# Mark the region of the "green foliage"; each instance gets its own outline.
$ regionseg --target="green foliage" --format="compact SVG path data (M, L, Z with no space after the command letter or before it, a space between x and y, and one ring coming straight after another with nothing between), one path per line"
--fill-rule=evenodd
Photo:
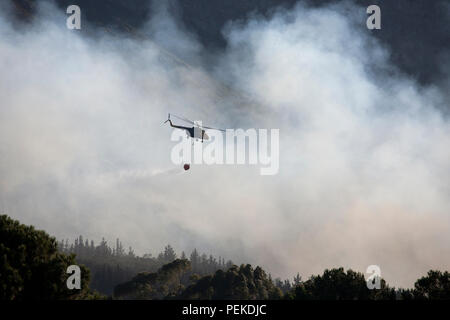
M226 271L220 270L216 271L213 275L209 275L201 278L184 290L177 298L184 299L274 299L279 299L283 296L281 290L274 285L265 272L259 267L253 270L252 266L248 264L239 267L234 265Z
M450 300L450 273L446 271L444 272L439 271L435 270L430 270L427 275L419 279L415 282L415 287L413 293L414 298L419 299L442 300Z
M450 299L450 273L432 270L416 281L414 289L392 289L381 278L381 289L368 290L364 274L342 268L326 269L322 275L313 276L304 282L298 273L292 281L277 279L273 282L270 276L261 267L252 268L249 264L238 267L231 262L198 253L195 248L190 255L190 261L186 259L178 259L174 249L169 245L155 258L148 254L138 258L130 247L127 254L118 239L115 248L110 248L104 238L99 245L95 246L93 241L84 240L81 236L70 247L67 241L59 244L44 231L35 230L33 226L25 226L3 214L0 218L0 300L21 300L40 299L45 300L68 299L106 299L103 295L89 289L90 271L79 262L86 261L94 268L99 282L109 286L117 285L114 290L114 298L121 299L278 299L321 300L379 300ZM69 290L65 284L69 276L66 272L68 265L78 264L81 269L81 290ZM148 270L139 273L134 270ZM185 258L186 254L182 252L181 257Z
M56 240L43 231L36 230L31 226L25 226L5 215L0 215L0 300L27 300L34 299L44 300L67 299L82 299L94 297L88 288L89 278L89 270L81 265L81 290L69 290L65 282L69 276L66 272L68 266L76 264L74 255L66 255L58 252Z
M135 255L131 246L126 253L121 242L117 239L114 247L109 246L105 238L96 246L93 240L84 239L81 235L70 245L68 240L62 241L58 244L60 251L67 254L76 254L76 261L80 264L86 265L91 270L91 280L90 284L91 288L107 295L112 295L114 287L119 284L130 280L137 274L143 271L150 272L155 272L164 265L175 260L177 256L176 252L171 245L167 245L162 252L155 257L148 253L141 257ZM220 256L218 261L212 256L207 257L205 254L199 255L195 248L191 254L192 272L201 275L206 275L214 272L219 269L225 269L232 265L231 261L225 262ZM184 251L180 256L186 258ZM189 284L188 278L184 283Z
M312 300L369 300L367 299L380 300L395 299L396 295L395 290L388 287L383 279L381 281L381 288L377 290L368 290L366 282L363 274L349 269L346 273L343 268L336 268L330 270L326 269L322 275L313 276L308 280L301 283L297 277L298 283L293 290L285 295L285 299Z
M59 250L64 253L76 255L76 261L80 264L86 265L91 270L91 280L90 287L104 294L111 295L115 285L129 280L139 272L143 270L155 271L165 263L170 262L165 260L161 261L148 255L138 258L130 247L127 254L122 246L122 244L117 238L115 247L110 247L105 239L104 239L97 245L87 239L84 240L80 235L73 243L69 245L68 240L59 242Z
M160 299L174 297L183 289L182 282L183 277L191 268L191 263L187 260L177 259L170 263L165 265L155 273L142 272L135 276L132 280L116 286L114 290L114 298L119 299Z

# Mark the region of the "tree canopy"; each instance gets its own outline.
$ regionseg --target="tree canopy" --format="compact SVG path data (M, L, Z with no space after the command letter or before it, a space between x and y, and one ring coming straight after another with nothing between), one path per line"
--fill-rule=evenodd
M444 272L439 271L435 270L430 270L427 275L417 280L413 292L413 296L418 299L448 300L450 299L450 273L446 271Z
M251 265L247 264L239 267L235 265L225 271L221 270L216 271L213 275L209 275L201 278L181 293L178 298L183 299L243 299L263 300L264 299L279 299L283 296L280 288L276 287L263 269L259 267L253 269Z
M97 283L111 289L113 299L237 299L338 300L435 300L450 299L450 273L432 270L416 281L412 289L393 289L381 278L381 289L369 290L363 273L341 268L326 269L321 275L314 275L304 281L298 272L292 281L278 279L272 280L271 275L258 266L254 268L248 264L236 265L219 257L218 262L212 255L200 254L194 249L187 260L186 255L183 251L178 259L174 249L169 245L155 258L149 253L139 258L130 247L127 254L118 238L115 248L110 248L104 238L98 246L80 236L70 247L68 241L57 244L56 240L45 232L22 224L5 215L0 215L0 300L32 300L85 299L99 299L106 298L90 289L90 270L79 262L87 261L97 277ZM66 284L68 278L67 269L70 265L78 265L81 270L81 289L69 289Z
M122 284L117 285L114 290L114 298L121 299L161 299L177 295L183 287L183 276L186 276L186 272L190 270L191 266L190 261L183 259L177 259L172 262L163 266L155 273L142 272L129 281Z
M299 281L292 291L286 294L286 299L311 300L358 300L379 299L388 300L396 298L395 290L389 287L383 279L381 279L381 289L373 290L368 289L366 281L363 274L350 269L346 271L342 268L335 268L333 269L326 269L322 275L313 276L308 280L304 282Z
M68 289L66 283L67 279L70 275L66 273L68 266L76 264L74 255L66 255L58 251L56 240L43 231L35 230L34 227L21 224L5 215L0 215L0 222L0 300L44 300L89 298L90 294L89 287L89 270L81 265L81 289Z

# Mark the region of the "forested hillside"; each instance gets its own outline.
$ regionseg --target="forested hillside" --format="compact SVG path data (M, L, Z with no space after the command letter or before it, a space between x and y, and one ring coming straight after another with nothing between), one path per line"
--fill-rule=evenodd
M118 238L114 246L110 246L104 238L100 243L96 245L93 240L84 239L81 235L70 244L67 239L58 243L60 251L67 254L75 254L77 263L85 265L91 270L91 288L107 295L111 295L115 286L120 283L130 280L140 272L155 272L164 265L175 260L178 256L175 251L170 245L165 246L164 251L154 256L149 253L140 256L136 255L130 246L126 251ZM201 253L194 249L188 257L192 267L192 272L198 275L205 275L213 273L220 269L226 269L232 266L232 261L226 261L221 257L215 257ZM178 257L186 260L187 256L183 251Z
M427 275L417 280L413 289L397 289L389 286L384 279L380 279L381 285L379 289L369 289L363 273L341 268L326 269L321 275L314 275L304 282L298 276L294 278L294 284L286 291L282 290L260 266L253 268L250 264L238 266L234 265L226 271L219 270L212 274L201 277L192 275L190 261L179 259L164 266L154 273L140 273L131 280L115 287L113 299L171 299L194 300L325 300L450 300L450 273L430 270Z
M68 255L58 252L56 240L43 231L37 230L32 226L27 226L5 215L0 215L0 300L52 300L95 299L101 297L89 289L90 272L85 266L81 265L81 290L69 290L66 285L66 271L68 266L76 264L74 255Z
M292 281L273 281L270 275L259 266L255 268L248 264L239 266L233 265L231 261L225 263L221 258L217 262L213 256L199 255L195 249L187 260L184 254L178 260L172 247L168 245L156 258L149 255L137 257L130 248L127 254L118 239L115 248L109 247L104 239L98 246L80 237L70 246L67 241L61 242L58 249L57 241L44 231L35 230L33 226L27 226L2 214L0 221L0 300L46 300L69 299L103 299L107 297L93 290L96 286L110 290L114 287L113 294L108 294L111 299L265 299L332 300L450 300L450 273L432 270L416 281L413 289L397 289L391 287L381 278L381 289L370 290L362 273L340 268L327 269L320 275L314 275L303 281L298 273ZM79 264L82 270L81 288L77 290L69 290L66 284L68 265ZM92 273L96 282L89 283Z

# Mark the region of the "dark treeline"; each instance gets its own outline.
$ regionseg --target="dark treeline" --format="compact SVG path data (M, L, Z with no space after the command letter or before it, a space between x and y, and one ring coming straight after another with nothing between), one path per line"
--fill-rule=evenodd
M90 269L91 273L91 278L90 287L99 292L107 295L111 295L115 286L119 284L130 280L140 272L155 272L164 265L169 263L178 258L184 259L188 259L192 267L190 273L201 276L213 273L220 269L227 269L233 265L231 260L226 261L222 257L216 258L211 255L201 254L195 249L187 256L184 251L178 256L171 245L167 245L162 252L154 256L150 252L141 256L136 255L131 247L124 249L121 241L117 238L114 246L110 246L104 238L99 244L95 244L93 240L85 239L81 235L70 244L68 239L59 242L58 247L61 252L67 254L75 254L75 258L78 264L84 265Z
M197 274L193 274L191 268L191 263L186 259L178 259L170 263L165 265L154 273L140 273L131 280L115 287L113 299L227 299L281 299L283 295L281 290L275 286L273 282L263 269L258 266L255 270L249 265L239 267L234 265L226 270L219 269L215 273L201 277Z
M148 299L227 300L264 300L268 299L273 300L450 300L450 273L430 270L427 275L417 280L413 289L397 289L390 287L384 280L380 278L380 289L369 289L364 274L350 269L346 271L342 268L326 269L322 275L311 276L308 280L304 281L297 275L287 289L288 282L272 281L271 277L260 267L254 268L250 265L233 266L226 270L219 270L212 274L201 277L197 276L189 276L191 265L188 260L177 259L171 263L165 265L156 272L152 273L140 273L131 280L116 286L113 295L113 299Z
M118 239L114 248L110 247L104 239L98 246L80 237L71 245L66 241L59 243L43 231L35 230L33 226L25 226L5 215L0 215L0 300L25 300L110 299L246 299L325 300L450 300L450 273L446 271L431 270L424 276L417 280L411 289L397 289L389 286L384 280L380 279L381 288L369 290L363 273L341 268L326 269L321 275L315 275L304 281L298 273L292 281L272 280L271 276L260 267L253 268L250 264L237 266L220 258L217 262L213 256L199 255L195 249L188 258L182 253L179 259L170 245L166 246L163 252L154 257L148 254L141 257L136 256L130 248L126 253ZM80 268L80 289L69 289L67 285L68 278L67 271L68 267L77 263ZM105 295L97 287L112 292Z

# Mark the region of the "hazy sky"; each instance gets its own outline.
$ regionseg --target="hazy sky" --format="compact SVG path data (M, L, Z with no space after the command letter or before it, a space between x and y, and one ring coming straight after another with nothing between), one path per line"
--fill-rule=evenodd
M408 287L431 268L450 269L450 122L438 111L449 104L449 81L422 87L389 63L389 48L380 46L371 34L354 25L365 22L365 9L348 4L314 10L300 5L292 12L279 11L268 19L255 16L246 22L232 22L223 30L229 45L223 52L208 52L162 8L141 32L150 38L146 41L126 39L110 35L85 36L79 32L67 30L64 13L41 3L38 18L28 27L11 25L7 8L0 11L0 210L26 224L32 224L59 238L73 238L79 235L98 241L103 237L111 241L118 237L138 253L157 252L170 242L177 251L197 249L241 263L259 264L276 276L291 277L298 272L305 278L329 268L341 266L364 272L369 265L379 265L384 278L392 285ZM162 124L170 111L212 126L280 129L280 172L274 176L259 176L259 166L194 165L187 173L170 162L172 129ZM162 48L197 66L189 67L177 63ZM442 60L443 69L449 69L449 60ZM236 89L229 93L220 82ZM209 75L200 67L208 62Z

